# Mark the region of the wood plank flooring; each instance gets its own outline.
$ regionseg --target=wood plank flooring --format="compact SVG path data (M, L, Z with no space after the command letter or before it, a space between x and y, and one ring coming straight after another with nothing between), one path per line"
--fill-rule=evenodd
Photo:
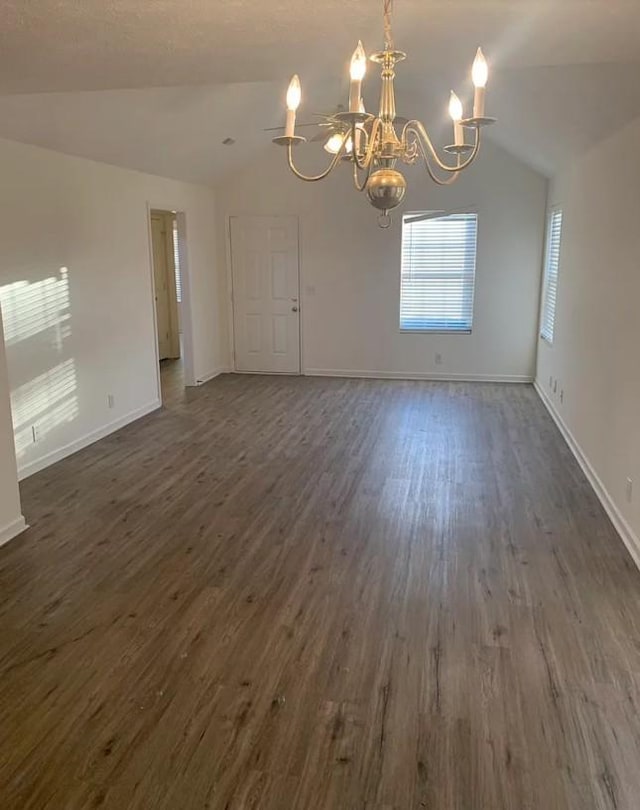
M22 483L22 496L31 529L0 551L0 806L4 810L291 810L638 810L640 794L640 575L531 386L520 386L226 375L179 396L164 408Z
M184 362L182 357L177 359L167 359L160 362L160 366L162 397L163 404L168 407L176 406L184 402L186 396L184 370Z

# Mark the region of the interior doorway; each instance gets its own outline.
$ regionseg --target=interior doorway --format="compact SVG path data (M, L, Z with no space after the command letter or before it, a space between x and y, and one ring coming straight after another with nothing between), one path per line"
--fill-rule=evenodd
M184 392L185 384L185 370L184 355L185 349L182 306L182 278L180 257L184 252L180 243L178 216L175 211L151 209L150 215L156 330L161 391L163 403L168 404L180 399Z

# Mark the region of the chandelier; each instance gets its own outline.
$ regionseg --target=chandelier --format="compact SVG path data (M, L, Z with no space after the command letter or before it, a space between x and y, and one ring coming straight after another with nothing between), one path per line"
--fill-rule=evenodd
M301 87L298 75L292 77L286 96L286 123L284 135L273 138L273 142L286 147L289 167L298 179L314 183L327 177L339 162L351 162L354 185L358 191L366 191L370 203L381 212L378 219L379 226L385 228L391 224L390 211L398 206L404 198L407 184L403 175L396 167L399 161L409 166L421 160L432 180L441 185L449 185L457 179L462 171L470 166L479 152L481 128L496 121L485 115L485 95L489 68L479 47L472 68L472 78L475 88L473 116L465 119L461 101L452 90L448 110L453 121L454 143L443 148L451 156L448 162L440 158L424 125L418 120L397 119L394 87L395 65L406 58L406 54L394 48L391 26L391 0L383 0L384 50L371 54L369 60L381 66L381 89L379 113L376 117L365 112L361 96L362 83L366 70L367 58L361 41L352 55L350 70L349 110L329 115L328 120L334 131L325 144L325 150L334 154L328 167L318 175L310 176L300 172L293 162L293 147L306 142L305 138L295 134L296 111L301 101ZM471 143L467 143L466 132L472 132Z

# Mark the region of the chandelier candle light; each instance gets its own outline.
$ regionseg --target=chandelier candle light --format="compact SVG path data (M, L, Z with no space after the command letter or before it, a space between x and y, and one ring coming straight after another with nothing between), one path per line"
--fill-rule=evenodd
M488 67L482 51L479 47L472 68L472 80L475 87L473 117L464 119L463 106L458 96L452 90L448 109L454 125L454 142L443 150L454 157L453 163L446 163L440 158L424 125L418 119L409 120L396 132L396 114L394 84L396 63L406 59L406 54L394 48L391 30L391 0L383 0L384 50L370 55L369 60L381 66L381 90L379 114L375 116L366 113L360 96L368 59L360 40L351 59L350 72L349 111L336 113L331 119L338 128L328 139L323 148L334 156L326 170L315 176L304 175L294 166L293 147L305 142L305 138L295 134L296 111L301 101L300 77L293 75L286 96L287 115L284 134L273 139L275 143L287 147L288 166L299 179L311 182L322 180L343 160L352 163L354 185L358 191L366 191L370 203L381 212L378 222L381 227L388 227L391 223L389 212L401 203L406 191L406 179L396 167L398 161L410 165L421 159L430 177L439 185L449 185L473 162L479 152L481 128L496 121L484 115ZM473 143L465 143L465 131L473 132Z

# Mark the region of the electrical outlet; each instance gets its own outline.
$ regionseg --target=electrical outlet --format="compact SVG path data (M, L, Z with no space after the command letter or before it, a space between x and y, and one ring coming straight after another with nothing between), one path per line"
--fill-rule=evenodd
M626 482L626 498L627 502L631 503L633 495L633 480L629 477L627 477Z
M438 365L442 365L443 361L442 356L440 353L436 353L435 356L435 364Z
M561 389L560 394L560 402L563 403L564 399L564 391L565 390Z
M108 407L109 409L113 409L115 406L115 398L113 394L109 394L107 395Z
M38 440L38 429L36 425L32 425L32 440L35 444Z
M553 384L553 392L556 393L557 391L557 385L558 381L557 378L555 378Z

